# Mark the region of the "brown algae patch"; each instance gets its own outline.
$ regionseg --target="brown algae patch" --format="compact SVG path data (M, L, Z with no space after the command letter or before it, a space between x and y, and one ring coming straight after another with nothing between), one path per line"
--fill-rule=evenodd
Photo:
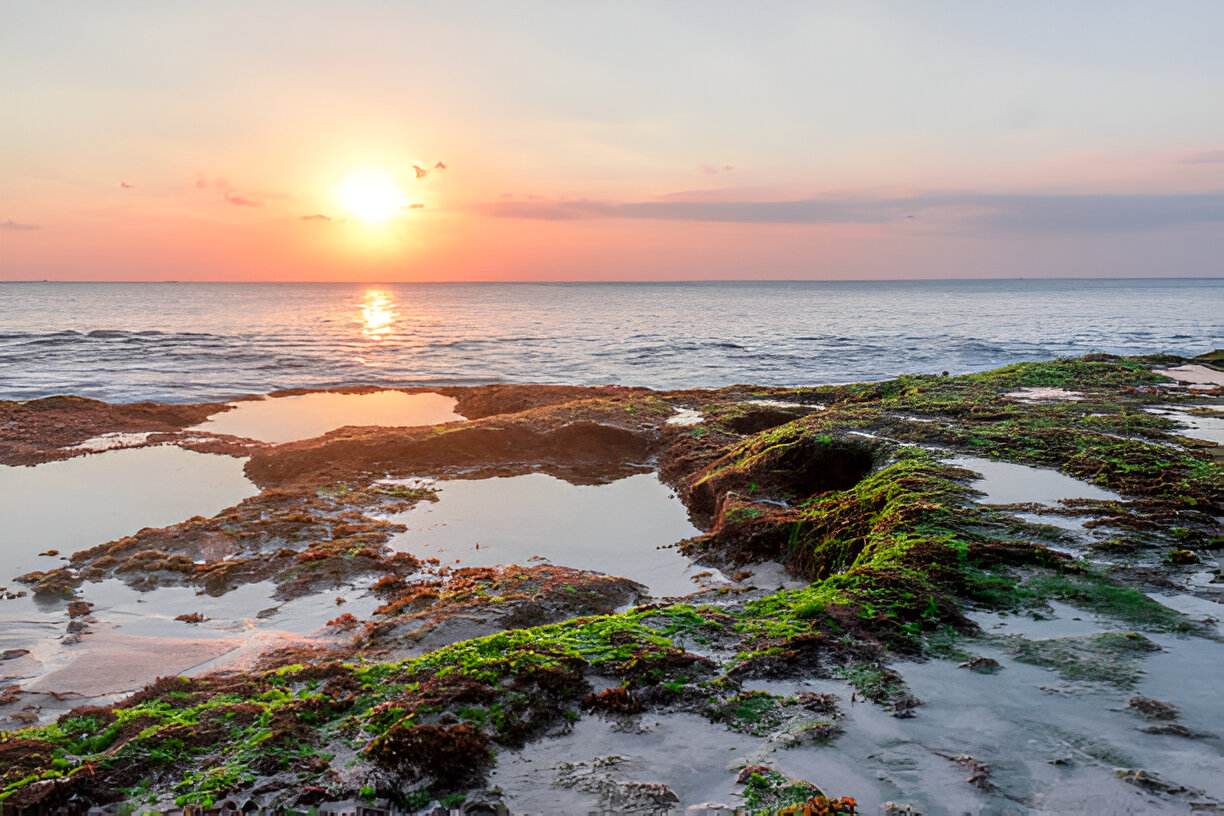
M151 528L74 554L68 567L52 575L32 576L36 591L52 577L96 581L115 576L136 587L152 588L167 585L194 585L213 595L223 594L237 585L275 578L282 597L296 597L318 587L338 585L357 575L376 573L410 574L418 569L418 561L406 553L396 553L385 545L390 536L404 528L382 517L433 496L430 491L378 484L360 490L343 483L298 491L266 491L210 518L198 517L164 528Z
M72 396L58 396L20 402L0 401L0 465L27 465L77 456L86 450L82 445L85 441L108 435L129 434L171 434L227 408L220 404L179 405L152 403L113 405L96 400Z

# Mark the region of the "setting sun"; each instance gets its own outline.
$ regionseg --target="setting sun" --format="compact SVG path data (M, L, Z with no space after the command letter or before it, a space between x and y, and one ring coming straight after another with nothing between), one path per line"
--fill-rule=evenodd
M398 215L410 202L405 193L387 175L370 173L351 176L338 191L337 198L340 205L346 210L361 220L380 223L388 221Z

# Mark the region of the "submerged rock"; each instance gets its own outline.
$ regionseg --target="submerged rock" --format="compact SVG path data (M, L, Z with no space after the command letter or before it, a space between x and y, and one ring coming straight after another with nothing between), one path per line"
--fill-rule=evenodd
M1130 697L1128 706L1149 719L1165 720L1174 720L1180 715L1177 707L1170 703L1138 695Z
M1002 668L996 659L980 656L976 656L968 661L958 664L958 668L968 669L975 672L986 674L993 674Z
M599 810L617 813L663 813L674 809L680 802L679 797L663 783L627 780L615 771L617 767L625 762L625 758L619 756L598 757L589 763L580 762L561 766L554 783L556 787L574 789L590 794L595 797Z

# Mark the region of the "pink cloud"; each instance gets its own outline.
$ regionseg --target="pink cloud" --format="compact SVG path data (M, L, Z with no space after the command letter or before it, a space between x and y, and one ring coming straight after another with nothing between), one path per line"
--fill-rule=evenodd
M218 177L210 183L201 173L194 183L197 190L215 189L220 192L223 200L232 205L253 208L263 207L266 201L271 199L288 198L289 194L272 193L242 192L225 178Z
M226 192L224 198L227 202L237 206L250 207L263 207L263 202L248 198L238 194Z
M0 224L0 230L13 231L30 231L42 229L41 225L19 223L10 219Z

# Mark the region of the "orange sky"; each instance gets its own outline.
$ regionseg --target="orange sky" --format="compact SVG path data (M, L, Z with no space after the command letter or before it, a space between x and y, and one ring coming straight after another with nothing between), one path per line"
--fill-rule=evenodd
M0 92L9 127L0 136L0 279L407 280L814 278L1221 275L1224 250L1224 107L1215 102L1224 80L1224 58L1209 32L1221 30L1224 8L1212 2L1175 2L1156 11L1142 3L1029 4L1017 9L954 1L920 13L901 4L780 3L764 16L724 3L627 3L606 7L545 2L517 11L500 4L386 4L370 0L324 10L278 1L258 6L224 3L202 7L124 2L59 9L38 3L8 11L0 40L0 67L11 80ZM384 223L364 222L340 204L338 190L360 171L381 174L415 204Z

